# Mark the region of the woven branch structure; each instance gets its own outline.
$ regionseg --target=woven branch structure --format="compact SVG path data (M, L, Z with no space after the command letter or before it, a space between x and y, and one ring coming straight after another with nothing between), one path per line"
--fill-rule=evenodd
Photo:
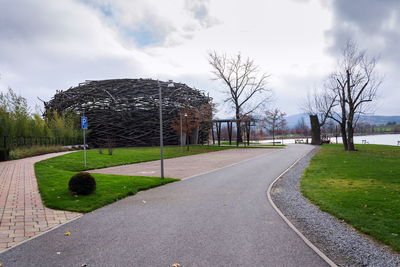
M110 142L117 147L140 146L152 146L159 145L159 85L162 89L164 145L177 145L180 141L180 134L170 126L173 122L180 118L182 109L199 109L205 105L210 105L212 99L199 90L191 88L184 84L165 82L149 79L114 79L112 80L87 81L65 91L58 91L50 101L44 103L46 111L44 115L47 116L54 111L61 113L71 111L77 114L88 116L89 122L88 144L95 147L104 147ZM208 138L210 123L205 120L199 128L197 138L200 143L205 142Z

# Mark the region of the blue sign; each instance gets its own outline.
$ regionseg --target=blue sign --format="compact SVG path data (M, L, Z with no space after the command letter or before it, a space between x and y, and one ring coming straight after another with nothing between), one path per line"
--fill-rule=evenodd
M86 116L82 116L81 119L81 129L86 130L88 129L88 118Z

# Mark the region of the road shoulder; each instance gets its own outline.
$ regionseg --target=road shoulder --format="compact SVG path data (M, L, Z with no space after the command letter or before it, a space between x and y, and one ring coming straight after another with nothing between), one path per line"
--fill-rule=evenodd
M299 190L300 187L299 180L304 170L309 164L310 160L317 152L316 149L301 160L275 183L271 191L271 195L274 202L282 212L290 221L298 229L316 246L325 254L337 264L343 266L355 265L360 266L400 266L400 258L398 254L393 252L385 246L378 243L365 235L358 232L350 226L340 221L333 216L320 210L301 194Z

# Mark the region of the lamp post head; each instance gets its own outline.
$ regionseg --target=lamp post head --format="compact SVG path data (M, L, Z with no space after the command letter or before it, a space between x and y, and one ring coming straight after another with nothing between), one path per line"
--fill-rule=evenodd
M187 113L184 113L184 116L187 117L188 116Z
M169 80L168 83L167 87L171 88L175 87L174 82L173 84L173 80Z

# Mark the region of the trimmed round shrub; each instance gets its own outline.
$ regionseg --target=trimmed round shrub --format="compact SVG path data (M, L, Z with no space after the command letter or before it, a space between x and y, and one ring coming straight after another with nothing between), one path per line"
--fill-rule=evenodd
M86 172L79 172L72 177L69 182L69 189L73 194L80 195L88 195L92 193L96 188L96 182L94 178L90 173Z

